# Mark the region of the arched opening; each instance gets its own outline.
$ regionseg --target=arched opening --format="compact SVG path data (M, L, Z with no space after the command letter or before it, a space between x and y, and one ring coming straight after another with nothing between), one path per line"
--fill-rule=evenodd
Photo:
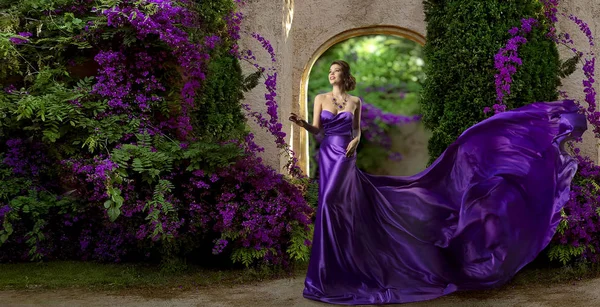
M309 119L309 93L308 94L309 78L313 67L319 58L328 50L337 44L352 38L361 36L384 35L389 35L408 39L424 46L425 38L420 34L408 29L395 26L372 26L370 27L358 28L345 31L338 34L328 40L319 47L313 54L305 66L303 70L300 87L299 100L299 114L304 118ZM302 129L295 129L294 132L298 134L295 140L294 147L298 157L299 165L305 173L310 174L311 168L309 142L310 137L308 133Z

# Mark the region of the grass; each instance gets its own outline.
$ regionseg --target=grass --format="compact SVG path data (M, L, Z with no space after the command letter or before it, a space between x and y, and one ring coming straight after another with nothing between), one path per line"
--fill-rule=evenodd
M103 264L91 262L66 262L0 264L0 290L52 289L75 288L82 288L102 290L139 290L150 292L154 289L162 289L189 290L210 287L231 286L269 280L299 276L303 276L306 270L306 264L297 264L291 272L266 267L245 269L218 270L192 266L173 272L166 272L156 265L138 264ZM580 266L554 268L542 267L526 267L510 282L497 290L507 287L533 287L555 283L563 283L600 277L600 266L578 265Z
M563 283L584 280L582 279L600 278L600 265L586 264L581 264L577 264L570 266L551 268L526 268L517 274L507 285L508 286L546 285L550 284Z
M296 265L291 272L266 267L234 270L220 270L189 266L184 270L172 273L161 270L159 266L139 264L103 264L91 262L74 262L62 262L32 263L0 264L0 290L50 289L73 288L87 288L104 290L147 289L145 290L172 288L180 290L188 290L211 286L227 286L296 276L305 272L306 264Z

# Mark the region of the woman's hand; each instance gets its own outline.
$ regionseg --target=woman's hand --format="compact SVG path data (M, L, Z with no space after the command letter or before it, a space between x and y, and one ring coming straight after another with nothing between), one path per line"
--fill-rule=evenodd
M355 153L359 142L357 138L356 138L352 140L351 140L348 145L346 151L346 157L351 157Z
M302 119L296 114L295 113L291 113L289 117L289 120L293 122L301 127L304 127L304 123Z

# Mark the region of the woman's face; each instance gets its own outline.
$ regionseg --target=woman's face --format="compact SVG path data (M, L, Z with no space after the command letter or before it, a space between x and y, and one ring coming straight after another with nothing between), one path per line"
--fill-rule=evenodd
M337 84L341 84L343 79L342 67L341 66L337 64L333 64L330 68L329 73L329 80L331 85Z

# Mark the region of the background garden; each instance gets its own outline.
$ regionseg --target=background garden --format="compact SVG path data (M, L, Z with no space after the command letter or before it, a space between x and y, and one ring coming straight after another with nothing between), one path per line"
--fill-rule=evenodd
M45 262L64 271L97 263L153 264L164 272L189 270L193 267L228 268L248 267L256 270L301 269L308 259L317 188L313 179L299 173L294 159L290 159L289 174L281 174L263 163L247 122L255 121L274 135L282 151L289 150L280 127L286 115L277 113L277 75L264 63L257 63L253 54L266 52L277 58L266 37L241 31L240 0L191 1L159 0L130 1L112 0L0 0L0 195L0 260L3 273L36 269L18 262ZM494 113L537 101L558 100L561 80L577 69L585 69L585 111L596 133L598 125L593 82L594 54L576 50L573 57L560 59L556 46L570 43L569 35L555 33L557 1L457 1L424 1L427 21L427 44L423 47L406 39L384 36L358 37L332 47L312 68L309 99L329 86L325 75L332 58L349 60L359 81L356 94L364 98L363 125L365 140L359 149L359 168L379 172L385 159L401 159L389 145L397 127L418 120L432 132L428 147L431 162L464 130ZM553 244L539 258L536 264L592 269L599 259L600 241L599 167L579 155L581 164ZM244 103L244 96L261 82L267 87L267 114L256 113ZM237 43L242 35L250 35L263 44L265 50L241 50ZM255 63L256 72L242 74L241 61ZM593 42L584 22L573 19ZM315 150L319 139L310 142Z
M420 119L420 95L425 77L424 71L423 48L420 44L405 38L382 35L370 35L353 38L337 44L328 50L317 60L310 73L308 91L308 121L312 122L313 107L312 102L317 94L331 91L328 76L329 66L334 60L343 59L348 62L357 79L357 85L352 94L360 96L365 103L361 120L361 126L364 131L357 153L357 164L359 168L372 174L391 175L413 175L394 173L393 165L401 161L406 154L422 154L424 153L402 152L394 147L394 136L403 133L402 128L408 124L412 124L413 130L423 129ZM310 146L311 154L311 177L318 178L317 157L318 146L321 136L311 136ZM425 167L424 162L420 170Z

